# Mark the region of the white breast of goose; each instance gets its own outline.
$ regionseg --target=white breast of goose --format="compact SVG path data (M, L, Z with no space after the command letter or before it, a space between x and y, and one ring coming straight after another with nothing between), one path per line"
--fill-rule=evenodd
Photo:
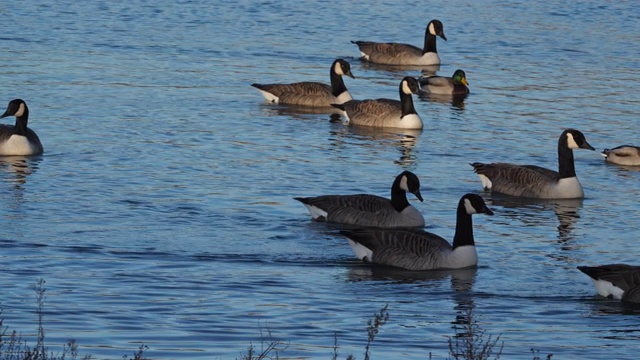
M414 113L413 114L409 114L403 117L400 121L397 127L407 129L422 129L423 127L423 123L419 115Z
M440 64L440 60L439 56L437 52L427 52L422 55L418 60L418 65L435 65Z
M424 217L420 211L413 206L408 206L400 212L400 219L403 223L408 225L400 225L405 226L413 227L414 226L419 227L425 225L424 221Z
M335 103L340 104L342 104L353 99L349 91L345 91L336 97L336 99Z
M555 198L580 198L584 197L584 193L581 185L577 177L566 178L560 179L557 183L553 188L553 192L552 196Z
M5 141L0 144L0 154L7 155L12 155L21 156L32 155L40 150L35 146L28 140L26 136L18 135L14 134Z
M478 259L476 248L473 244L468 246L462 246L458 247L452 251L442 253L441 256L438 267L441 268L446 268L450 269L454 268L458 269L461 268L465 268L477 265Z

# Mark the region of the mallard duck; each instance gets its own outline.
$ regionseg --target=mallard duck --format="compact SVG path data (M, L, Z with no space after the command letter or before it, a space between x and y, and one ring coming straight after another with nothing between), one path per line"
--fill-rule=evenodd
M454 72L453 77L435 76L423 77L418 80L420 84L423 92L427 94L452 95L465 95L469 93L468 83L465 72L459 69Z
M629 145L623 145L610 149L605 149L602 153L606 161L614 164L632 166L640 166L640 147Z

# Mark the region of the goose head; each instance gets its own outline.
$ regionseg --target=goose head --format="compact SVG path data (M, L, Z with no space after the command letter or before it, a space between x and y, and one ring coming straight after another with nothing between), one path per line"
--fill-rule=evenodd
M10 101L6 110L0 117L0 118L4 118L10 116L14 116L17 118L19 118L27 114L28 114L28 109L26 103L21 99L15 99Z
M468 86L468 82L466 78L466 75L464 71L460 69L459 69L454 72L454 73L452 77L452 82L453 80L454 85L463 85Z
M477 194L473 194L469 193L464 195L460 200L464 205L465 210L468 215L477 214L481 214L492 215L494 214L492 210L488 208L483 198Z
M587 141L583 133L577 130L573 129L567 129L561 134L559 141L559 146L567 148L572 150L582 148L580 149L596 150Z
M403 191L409 192L415 195L417 199L423 202L423 199L420 192L420 182L418 178L415 174L410 171L405 171L399 175L400 179L400 189L405 190Z
M404 77L400 84L400 92L407 95L416 94L420 91L420 86L418 81L416 78L409 76L405 77Z
M352 74L350 64L346 61L343 59L337 59L336 61L335 59L332 69L332 71L338 75L345 75L355 79L354 75Z
M434 36L438 36L442 38L442 39L446 41L447 39L443 31L443 25L441 21L433 19L427 26L429 34L433 35Z

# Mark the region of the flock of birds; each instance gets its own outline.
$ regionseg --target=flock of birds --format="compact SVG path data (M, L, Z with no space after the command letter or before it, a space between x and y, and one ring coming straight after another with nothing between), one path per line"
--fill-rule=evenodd
M463 195L458 203L456 228L452 244L440 236L421 229L425 224L423 214L408 202L406 192L412 193L422 202L418 176L409 171L403 171L392 183L390 199L371 194L333 195L294 198L306 206L315 220L350 226L350 230L342 230L356 256L363 261L412 270L457 269L476 266L478 259L475 247L471 215L476 214L494 215L481 196L471 193ZM341 58L332 63L330 70L330 85L308 81L286 84L251 84L262 93L268 102L289 105L336 109L345 117L349 125L388 128L419 129L423 127L422 121L414 106L412 95L421 93L456 96L469 94L466 76L463 70L456 70L452 77L437 76L405 77L399 83L399 100L382 98L378 99L354 100L344 84L343 76L354 77L349 63ZM573 149L595 150L587 141L583 133L574 129L567 129L560 135L558 143L558 171L532 165L521 165L505 163L472 163L473 169L479 176L485 190L516 197L546 199L572 199L584 197L583 189L576 176ZM436 36L446 40L440 20L431 20L426 29L423 49L408 44L353 41L360 48L361 60L379 64L422 66L440 65L440 60L436 46ZM640 304L640 266L611 264L594 267L578 266L581 271L590 276L599 294L626 302ZM0 125L0 156L27 156L43 154L43 146L35 132L27 127L29 112L26 102L14 98L0 117L16 116L15 125ZM626 145L602 151L606 161L617 164L635 166L640 165L640 147Z
M408 202L406 192L411 193L422 202L419 178L411 171L404 171L396 177L391 187L391 199L369 194L337 195L325 195L313 197L296 197L309 211L313 219L346 226L341 232L347 239L356 257L366 262L412 270L459 269L477 265L478 259L473 236L472 214L494 215L480 195L470 193L462 196L457 206L455 235L451 244L442 237L424 230L425 221L422 213ZM435 94L452 96L465 96L470 92L464 70L456 70L452 77L437 76L405 77L399 83L399 100L385 98L354 100L343 81L343 76L354 78L349 63L343 59L336 59L330 67L330 84L307 81L283 84L253 84L269 103L288 105L338 109L348 125L384 128L422 129L422 121L413 104L412 94ZM558 142L558 171L534 165L522 165L506 163L471 163L485 190L515 197L541 199L577 199L585 196L575 171L573 149L595 150L587 141L583 133L575 129L566 129L560 136ZM436 43L437 36L447 41L441 20L432 20L426 27L423 49L408 44L361 41L354 41L361 53L361 60L377 64L401 66L431 66L440 64ZM640 266L610 264L596 267L578 266L579 270L590 276L599 294L633 304L640 304ZM610 149L605 149L602 154L608 162L623 165L640 165L640 147L625 145Z

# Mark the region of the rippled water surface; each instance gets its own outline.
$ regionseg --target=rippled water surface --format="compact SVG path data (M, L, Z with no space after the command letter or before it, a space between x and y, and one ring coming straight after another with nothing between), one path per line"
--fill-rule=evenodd
M36 328L34 285L39 278L46 280L45 330L50 347L76 338L81 352L99 359L118 359L146 343L149 357L157 359L234 359L268 332L288 345L279 357L330 359L335 332L341 359L351 353L361 358L366 340L366 320L387 303L390 317L371 348L373 358L447 358L447 339L456 335L470 313L478 329L504 340L503 358L532 359L531 347L559 359L593 358L634 359L639 351L639 313L597 296L588 278L574 267L614 262L639 263L640 170L607 165L598 153L604 148L640 141L638 122L640 76L638 11L634 2L449 1L445 3L288 1L280 2L136 1L48 2L8 0L0 4L3 23L0 38L0 107L13 98L24 98L30 106L30 123L45 144L45 155L36 158L0 159L0 298L4 323L30 339ZM495 212L494 217L478 216L474 222L480 262L478 269L457 272L411 273L371 267L355 260L347 242L331 227L314 222L293 196L365 192L387 196L392 179L405 168L421 177L424 202L416 205L424 214L430 231L452 239L455 224L454 209L461 194L481 193ZM462 103L439 99L414 99L425 124L424 131L374 131L349 127L330 116L270 105L248 84L308 80L328 82L328 67L337 56L350 60L355 78L344 81L355 98L397 97L398 82L404 75L420 76L418 69L386 69L360 63L352 40L400 41L421 45L426 23L434 17L442 20L448 41L437 40L443 63L437 73L450 76L457 67L466 70L472 93ZM576 169L587 194L585 200L565 202L526 202L486 195L468 163L476 161L526 162L556 168L556 139L567 126L582 130L597 152L576 151Z

